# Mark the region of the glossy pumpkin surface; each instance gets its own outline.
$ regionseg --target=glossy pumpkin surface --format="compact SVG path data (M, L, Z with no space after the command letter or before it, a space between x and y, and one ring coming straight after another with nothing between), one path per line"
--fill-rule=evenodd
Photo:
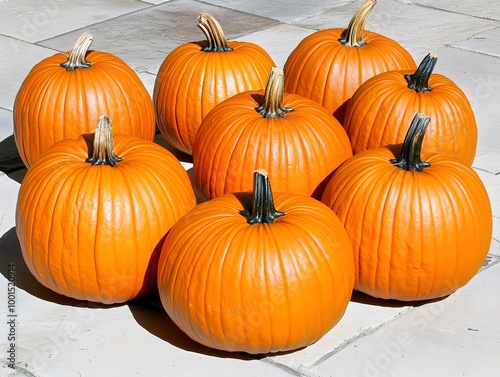
M89 155L90 134L79 138L63 140L51 146L28 171L20 187L16 215L16 229L24 259L30 271L41 284L60 294L77 299L111 304L127 301L145 294L156 287L156 268L162 241L165 234L176 221L196 205L196 199L187 173L171 153L157 144L126 135L114 135L114 149L119 158L111 156L103 158L94 165L86 161Z
M159 69L155 83L153 96L158 126L163 137L175 148L190 155L192 154L192 145L198 129L203 119L213 107L228 98L238 93L249 90L257 90L265 87L266 82L269 71L274 65L273 60L265 50L257 44L241 41L227 41L219 25L212 16L203 12L200 16L200 22L204 31L208 33L207 41L191 42L181 45L170 52L165 59Z
M134 71L121 59L109 53L97 51L87 51L94 37L85 32L72 48L73 52L78 55L75 62L68 63L68 54L58 53L41 61L33 67L23 82L16 96L13 109L14 137L20 155L26 166L30 167L47 148L58 141L69 138L77 139L81 134L93 132L101 114L107 114L113 119L119 119L114 126L116 132L152 141L155 133L155 118L152 100L143 83Z
M276 192L272 202L278 212L253 211L251 192L224 195L199 205L176 223L165 239L159 263L158 284L161 301L170 318L191 338L209 347L234 352L238 351L259 354L289 350L306 346L319 339L338 322L343 315L350 299L354 280L354 267L349 239L339 220L329 208L318 201L306 196ZM265 196L268 191L260 187L255 190Z
M193 150L194 177L196 186L206 198L213 198L228 193L251 190L253 186L252 171L261 168L267 171L276 191L286 191L320 198L325 185L333 170L352 155L351 147L345 131L337 120L323 107L311 100L295 94L283 93L282 72L275 68L271 72L266 90L243 92L223 101L208 114L200 126ZM273 86L273 94L268 91Z
M489 249L492 233L492 212L488 195L482 182L475 171L455 158L444 154L431 155L426 160L408 168L402 168L394 165L391 160L403 155L402 151L386 147L380 147L360 152L337 169L324 192L322 201L336 213L345 227L352 243L356 270L355 289L376 297L408 301L429 299L446 296L466 284L478 271L485 259Z
M418 112L427 114L432 120L426 132L422 147L424 160L430 153L440 153L452 155L471 167L476 152L478 132L474 113L466 95L454 81L443 75L432 72L432 67L425 68L424 65L434 64L438 56L431 52L422 62L419 68L422 72L405 71L397 70L383 73L368 80L355 92L347 107L344 126L351 142L355 154L367 149L402 143L414 114ZM415 80L424 80L424 82L415 84Z
M329 28L315 32L303 39L291 53L284 66L285 80L285 91L309 98L325 107L342 123L347 104L349 100L359 86L368 79L382 72L398 69L415 69L416 65L410 53L396 41L377 33L363 29L369 11L376 1L368 0L355 15L348 28ZM357 28L353 36L350 40L345 39L347 31Z

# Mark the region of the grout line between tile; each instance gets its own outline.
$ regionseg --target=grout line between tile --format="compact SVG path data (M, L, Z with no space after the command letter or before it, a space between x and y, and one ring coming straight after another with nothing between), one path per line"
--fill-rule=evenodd
M447 9L441 8L437 6L433 6L428 4L422 4L417 1L412 1L408 2L407 0L394 0L400 3L414 5L429 9L436 10L452 14L471 17L490 21L500 21L500 20L495 18L489 17L484 17L476 15L465 13L460 12Z
M314 367L320 364L345 348L349 345L358 340L372 334L401 317L407 313L415 309L415 306L408 306L403 310L376 325L367 328L362 330L357 334L350 338L346 339L331 351L326 353L321 357L311 364L308 368Z
M468 48L451 44L448 44L444 46L447 47L452 48L463 51L468 52L474 53L486 56L495 58L500 59L500 56L493 54L489 54L482 51L475 50Z
M472 166L474 170L483 172L484 173L495 175L499 175L500 173L500 172L497 172L493 171L483 168L482 168L478 166L474 165Z
M271 363L274 365L281 365L289 370L289 369L293 370L297 373L304 373L304 371L310 370L315 367L319 365L359 339L363 338L374 333L380 329L396 320L407 313L415 309L415 306L409 306L404 309L396 314L381 322L376 325L363 329L361 329L359 333L351 337L344 340L332 350L324 354L319 358L313 362L307 365L301 364L297 365L298 370L294 369L289 366L282 364L275 360L271 360L272 356L268 358L262 360L262 361ZM305 374L297 374L300 376L308 376Z
M37 45L43 47L47 47L42 43L52 39L67 35L76 31L80 30L84 30L91 27L113 20L126 16L154 8L164 4L165 3L155 4L147 3L140 1L144 4L149 4L148 6L128 12L111 17L105 19L94 23L91 23L82 27L76 28L77 29L68 30L65 32L40 40L34 42L30 42L26 41L25 42ZM56 51L61 51L53 49Z
M289 366L280 363L268 357L269 358L262 359L261 361L265 363L281 370L293 376L302 377L307 377L312 376L301 371L298 371Z

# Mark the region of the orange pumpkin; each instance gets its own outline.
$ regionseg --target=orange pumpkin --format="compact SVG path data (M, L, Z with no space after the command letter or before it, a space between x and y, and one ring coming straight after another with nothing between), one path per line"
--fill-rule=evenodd
M345 131L338 121L322 106L302 96L283 92L283 72L275 67L270 72L266 90L242 92L224 101L215 107L204 119L199 129L193 148L193 166L195 183L201 194L210 199L227 193L252 190L252 171L263 167L274 182L276 190L314 196L319 199L326 183L334 169L352 155L351 147Z
M331 28L318 31L303 39L290 55L284 65L285 81L285 91L299 94L325 106L342 124L347 103L358 87L369 78L386 71L398 69L416 69L415 62L405 48L395 41L382 35L364 29L369 13L376 3L376 0L367 0L354 15L347 28Z
M153 103L149 94L139 77L124 61L109 53L88 50L94 38L88 33L83 33L68 54L58 53L45 59L35 65L25 79L16 96L13 109L14 137L20 155L25 165L29 168L46 149L56 142L68 138L76 139L82 134L93 132L101 114L107 114L113 119L120 119L115 125L115 132L153 141L156 128Z
M198 129L204 117L215 105L236 94L248 90L255 90L264 88L269 70L274 66L273 60L265 50L254 43L234 41L227 41L220 25L213 16L203 11L198 18L198 25L208 40L201 42L192 42L184 44L171 51L161 65L156 78L153 95L158 127L166 141L175 148L187 154L192 154L192 146Z
M77 299L111 304L127 301L145 294L156 287L157 263L164 235L177 220L196 205L195 195L186 171L170 152L155 143L126 135L112 136L109 118L103 115L100 119L95 135L94 146L89 156L90 135L83 135L77 139L65 139L51 146L28 171L19 191L16 216L16 229L24 259L30 271L41 284L60 294Z
M444 154L435 154L422 161L420 155L423 137L430 118L421 114L416 114L401 148L380 147L360 152L338 168L325 189L322 201L336 213L345 227L353 246L356 274L355 289L376 297L406 301L430 299L447 296L465 284L479 271L489 250L492 234L492 210L486 189L475 171L452 156Z
M474 159L477 145L478 130L473 110L464 92L450 79L443 75L432 73L438 57L435 53L430 53L424 58L415 72L398 70L383 73L370 79L360 86L351 99L347 108L344 125L353 147L353 153L358 153L366 149L402 143L412 118L416 112L424 113L431 117L433 125L426 133L426 137L423 143L423 157L426 158L428 153L443 153L452 155L471 167Z
M228 194L200 204L177 222L168 234L163 245L158 266L158 287L162 304L171 319L189 336L197 342L216 349L261 354L297 349L317 341L341 319L350 300L354 279L354 268L350 243L345 230L333 212L320 202L307 196L278 192L273 196L266 171L258 171L254 173L255 185L253 192Z

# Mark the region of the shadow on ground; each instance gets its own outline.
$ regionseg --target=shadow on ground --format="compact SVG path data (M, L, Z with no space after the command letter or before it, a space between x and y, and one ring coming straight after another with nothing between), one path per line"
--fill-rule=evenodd
M448 296L430 300L412 301L403 301L384 299L373 297L361 292L354 290L350 301L374 306L398 308L410 306L414 307L418 307L429 303L439 301L444 299Z
M19 183L21 183L27 171L27 169L24 164L17 150L15 143L14 136L12 135L0 142L0 170L6 174L12 179Z

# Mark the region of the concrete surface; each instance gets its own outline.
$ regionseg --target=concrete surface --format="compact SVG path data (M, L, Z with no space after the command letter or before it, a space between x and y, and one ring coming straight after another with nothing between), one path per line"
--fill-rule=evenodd
M17 90L33 65L58 51L65 51L83 31L90 31L96 38L92 48L115 53L136 70L150 92L159 66L170 50L185 42L204 39L196 24L196 16L203 10L210 12L221 22L228 38L258 43L267 50L280 68L300 40L316 30L329 27L345 27L361 1L317 0L300 1L238 0L106 1L0 0L0 254L0 376L72 377L129 376L267 376L414 377L497 376L500 369L500 297L497 290L500 285L500 78L500 2L485 0L416 0L379 0L368 20L367 28L399 40L419 62L428 51L437 51L439 58L435 71L453 79L467 94L476 113L479 129L479 143L474 165L490 195L494 216L494 229L490 252L483 268L466 286L445 299L424 303L399 303L376 300L355 292L344 316L337 326L316 343L303 349L284 354L258 357L242 354L229 354L208 349L190 340L168 318L155 295L127 304L108 307L73 300L59 296L36 283L24 264L15 232L15 201L25 172L16 150L12 135L12 107ZM9 368L7 293L9 266L13 262L16 267L16 369Z

